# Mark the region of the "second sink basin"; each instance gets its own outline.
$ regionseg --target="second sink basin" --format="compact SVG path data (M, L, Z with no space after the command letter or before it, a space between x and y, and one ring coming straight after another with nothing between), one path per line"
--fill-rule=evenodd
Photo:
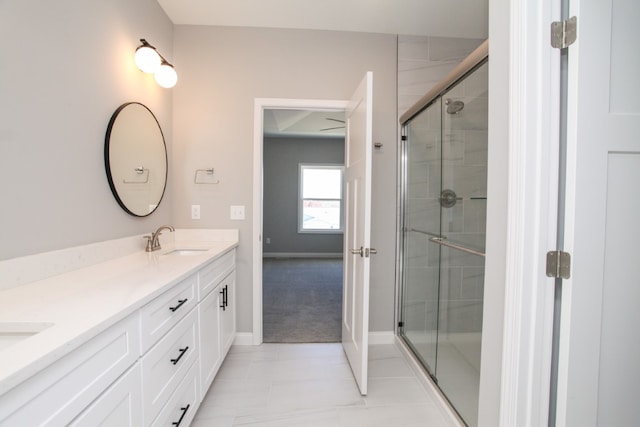
M172 255L198 255L210 249L204 248L189 248L187 249L175 249L163 254L163 256Z
M35 335L52 326L54 323L37 322L0 322L0 351L18 343Z

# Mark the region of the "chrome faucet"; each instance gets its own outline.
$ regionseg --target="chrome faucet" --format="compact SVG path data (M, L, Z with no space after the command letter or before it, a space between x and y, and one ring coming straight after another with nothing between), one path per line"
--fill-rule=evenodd
M148 252L156 251L162 249L159 241L159 237L162 233L161 232L166 229L172 232L176 231L173 226L167 225L163 225L150 235L144 236L147 240L146 248L145 251Z

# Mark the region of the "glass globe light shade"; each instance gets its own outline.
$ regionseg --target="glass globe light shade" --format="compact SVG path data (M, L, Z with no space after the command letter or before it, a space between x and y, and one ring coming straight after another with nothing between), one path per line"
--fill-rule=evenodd
M173 66L165 62L160 67L155 73L155 79L157 83L161 86L165 88L171 88L176 85L177 79L177 74Z
M161 59L159 55L154 48L146 46L141 46L136 50L135 55L135 63L139 69L146 73L153 73L160 67L161 63Z

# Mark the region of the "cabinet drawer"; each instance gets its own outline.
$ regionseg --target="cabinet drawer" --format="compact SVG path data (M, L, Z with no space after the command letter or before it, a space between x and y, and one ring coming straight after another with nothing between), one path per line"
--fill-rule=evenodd
M202 268L199 273L199 281L198 292L199 301L203 300L218 284L226 276L235 269L235 250L232 250Z
M195 292L197 280L197 275L193 274L172 288L152 301L141 309L141 352L143 354L156 342L186 315L197 303Z
M121 427L136 427L142 425L142 393L141 370L140 365L137 363L120 378L79 416L68 426L73 427L116 426Z
M185 377L158 416L152 423L153 427L169 426L182 427L189 426L193 419L198 408L199 402L199 398L197 386L197 364L194 364L187 373Z
M181 382L185 374L194 363L198 354L197 331L197 310L192 310L164 337L142 358L143 395L144 401L144 418L147 425L154 419Z
M0 426L10 426L66 425L79 414L112 383L136 361L139 356L139 339L138 318L136 314L113 326L90 340L82 346L24 382L0 398Z

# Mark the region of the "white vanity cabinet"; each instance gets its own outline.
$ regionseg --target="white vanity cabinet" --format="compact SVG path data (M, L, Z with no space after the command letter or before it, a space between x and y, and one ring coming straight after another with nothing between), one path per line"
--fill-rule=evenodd
M235 281L235 250L231 250L221 257L202 268L199 273L199 289L200 301L198 306L200 353L200 368L199 372L200 398L204 398L216 375L235 335L235 300L234 287L230 285Z
M74 337L76 349L41 369L32 366L32 375L0 396L0 427L29 426L173 426L189 426L204 395L210 386L235 336L235 251L232 247L212 261L191 265L171 287L162 277L156 278L157 286L167 288L152 300L134 307L129 306L129 315L91 338ZM111 290L106 287L98 289L94 305ZM78 304L71 304L64 310L87 310ZM122 295L127 298L131 289L123 287ZM82 315L65 314L70 318L82 320ZM114 310L111 315L118 316L118 311Z

